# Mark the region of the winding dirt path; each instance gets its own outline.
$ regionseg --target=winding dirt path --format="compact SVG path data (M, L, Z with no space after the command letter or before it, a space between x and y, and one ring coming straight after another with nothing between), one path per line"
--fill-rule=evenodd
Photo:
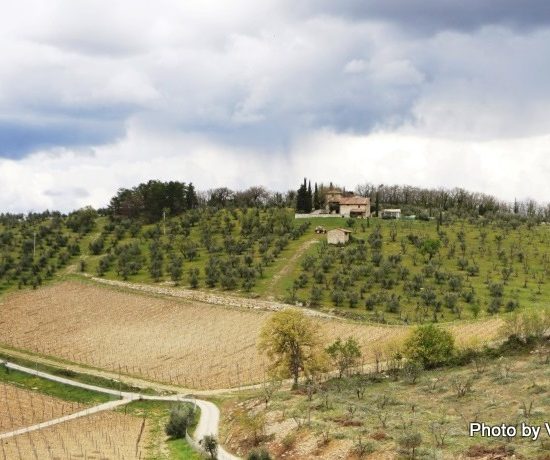
M87 384L33 369L6 361L0 360L0 364L8 368L66 385L82 388L88 390L120 397L121 399L111 401L68 415L16 430L0 434L0 439L4 439L27 433L106 410L110 410L137 400L172 401L192 403L199 407L201 411L199 421L191 440L194 447L200 450L200 444L205 436L210 435L217 438L219 429L220 412L216 405L208 401L192 398L184 394L179 394L167 396L155 396L132 392L121 392L108 388ZM229 453L219 445L217 459L222 460L239 460L239 458Z
M317 239L312 239L303 243L292 255L287 261L281 269L271 279L267 289L266 293L269 299L274 299L275 293L275 288L280 279L289 273L296 263L305 252L314 244L318 243L320 241Z

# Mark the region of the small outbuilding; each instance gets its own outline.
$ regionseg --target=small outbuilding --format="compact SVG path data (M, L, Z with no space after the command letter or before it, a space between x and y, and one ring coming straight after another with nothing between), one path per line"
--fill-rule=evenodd
M349 241L352 231L348 229L339 228L335 229L327 231L327 240L328 244L332 244L336 245L341 244L345 244Z
M384 219L400 219L401 217L401 209L384 209L381 213L381 217Z

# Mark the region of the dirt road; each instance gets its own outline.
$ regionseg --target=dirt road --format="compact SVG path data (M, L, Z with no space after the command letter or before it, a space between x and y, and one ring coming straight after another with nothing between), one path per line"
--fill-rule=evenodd
M96 413L101 411L110 410L137 400L170 401L192 403L199 407L201 411L198 424L193 435L194 446L199 445L205 436L210 435L218 437L220 413L216 405L208 401L193 398L183 394L179 394L167 396L154 396L131 392L122 392L111 389L79 382L5 361L0 360L0 364L8 368L36 376L59 383L119 397L122 399L107 402L72 414L9 432L0 434L0 439L4 439L27 433ZM218 460L238 460L240 459L227 452L220 446L218 450Z

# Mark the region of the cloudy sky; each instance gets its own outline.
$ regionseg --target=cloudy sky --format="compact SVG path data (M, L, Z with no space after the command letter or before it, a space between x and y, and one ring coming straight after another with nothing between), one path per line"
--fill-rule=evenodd
M0 23L0 212L52 209L70 210L85 205L104 206L119 187L127 187L152 178L191 181L200 189L225 185L236 188L259 184L282 191L296 187L304 175L319 181L334 181L351 188L362 182L461 187L494 194L508 200L531 197L543 202L550 201L550 4L547 0L261 0L212 1L208 0L20 0L2 3Z

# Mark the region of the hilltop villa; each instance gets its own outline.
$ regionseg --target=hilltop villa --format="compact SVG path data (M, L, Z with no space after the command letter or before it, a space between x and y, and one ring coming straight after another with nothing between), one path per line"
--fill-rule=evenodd
M326 213L340 215L344 217L358 217L365 218L370 216L370 199L367 197L356 196L353 192L344 192L334 189L332 189L326 192Z

